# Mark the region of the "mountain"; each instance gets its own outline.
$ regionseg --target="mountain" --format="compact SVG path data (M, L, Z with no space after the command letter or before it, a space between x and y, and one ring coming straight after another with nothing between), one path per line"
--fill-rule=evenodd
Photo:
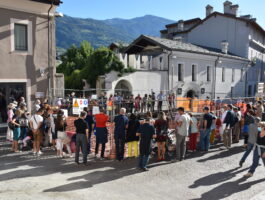
M117 18L105 20L98 20L87 18L88 19L80 18L76 18L68 16L64 16L63 18L56 18L56 33L57 47L60 49L66 49L73 44L78 45L84 40L88 41L96 48L103 46L107 46L113 42L129 43L140 35L143 34L154 36L159 36L159 31L167 24L173 23L174 21L150 15L146 15L146 16L129 19L123 19Z

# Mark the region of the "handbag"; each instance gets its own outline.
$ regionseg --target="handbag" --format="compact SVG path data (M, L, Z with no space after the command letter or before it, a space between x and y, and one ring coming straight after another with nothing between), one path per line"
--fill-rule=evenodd
M67 138L67 136L66 132L62 131L58 131L57 134L57 138L63 140Z
M15 124L10 121L8 124L9 129L14 130L15 128Z

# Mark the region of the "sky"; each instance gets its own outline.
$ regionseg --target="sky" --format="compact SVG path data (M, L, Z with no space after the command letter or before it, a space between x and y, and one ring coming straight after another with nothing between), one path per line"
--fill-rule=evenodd
M223 2L226 0L62 0L63 4L58 8L58 11L70 16L83 18L104 19L120 18L129 19L136 17L140 17L146 15L153 15L177 21L181 19L185 20L198 17L203 18L205 17L205 9L206 5L210 4L214 7L214 11L223 12ZM265 29L265 0L230 0L235 4L239 4L239 15L244 15L251 14L255 18L257 18L257 22Z

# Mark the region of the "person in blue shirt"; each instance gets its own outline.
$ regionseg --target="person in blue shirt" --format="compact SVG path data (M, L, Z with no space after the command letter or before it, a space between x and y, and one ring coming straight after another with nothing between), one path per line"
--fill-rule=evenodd
M128 127L128 118L124 115L126 114L126 110L125 108L121 108L120 110L120 114L114 118L115 127L114 131L114 135L116 148L116 158L118 161L122 161L124 158L124 150L126 135L126 130Z

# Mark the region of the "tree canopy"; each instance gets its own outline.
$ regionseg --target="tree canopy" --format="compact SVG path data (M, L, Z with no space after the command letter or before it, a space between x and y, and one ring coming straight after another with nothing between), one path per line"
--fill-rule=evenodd
M61 56L62 62L57 68L57 72L65 74L65 85L67 89L82 89L82 79L84 79L89 83L91 87L96 87L96 82L99 76L104 75L112 71L117 71L120 77L124 73L132 72L135 71L131 68L125 68L122 62L120 62L114 52L109 49L105 47L101 47L95 50L93 48L88 41L83 41L80 46L81 47L72 46Z

